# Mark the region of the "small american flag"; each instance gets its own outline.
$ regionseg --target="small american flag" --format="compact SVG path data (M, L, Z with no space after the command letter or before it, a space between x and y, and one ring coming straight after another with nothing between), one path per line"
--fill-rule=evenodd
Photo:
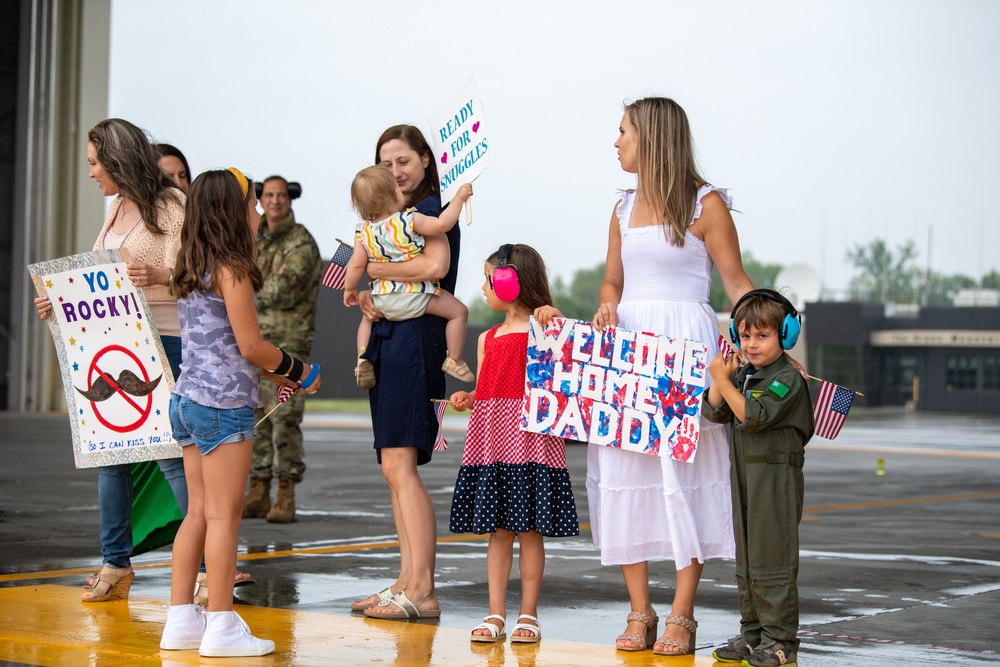
M279 385L277 392L277 397L278 403L283 403L289 398L296 392L296 388L290 386L284 385Z
M434 408L439 427L434 447L434 451L443 451L447 450L447 443L444 436L443 429L443 417L448 403L443 401L441 402L435 403Z
M353 253L353 248L341 242L338 248L334 254L323 275L321 281L322 284L333 289L344 289L345 285L346 271L346 267Z
M837 437L845 421L852 404L854 396L853 391L824 380L821 385L814 410L815 435L831 440Z
M724 360L728 362L731 357L738 354L728 342L724 336L720 335L717 342L720 353L723 355Z

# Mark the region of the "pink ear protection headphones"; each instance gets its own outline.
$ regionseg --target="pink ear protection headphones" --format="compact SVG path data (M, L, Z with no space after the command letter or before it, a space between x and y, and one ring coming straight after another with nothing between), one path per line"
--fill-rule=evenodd
M490 279L491 288L500 300L507 302L514 302L520 294L520 284L516 266L508 263L513 244L503 244L497 252L497 267Z

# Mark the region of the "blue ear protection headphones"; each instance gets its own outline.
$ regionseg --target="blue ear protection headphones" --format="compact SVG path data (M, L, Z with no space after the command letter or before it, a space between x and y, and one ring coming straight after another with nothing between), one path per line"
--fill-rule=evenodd
M750 297L762 297L778 303L785 307L787 313L783 319L778 333L782 350L790 350L795 346L801 331L801 317L791 302L785 297L776 291L769 289L756 289L748 292L739 299L732 309L730 321L730 336L735 348L740 349L739 335L736 328L735 317L740 306Z
M490 285L497 297L505 302L514 302L520 294L520 284L516 266L508 264L513 244L503 244L497 252L497 267L490 279Z

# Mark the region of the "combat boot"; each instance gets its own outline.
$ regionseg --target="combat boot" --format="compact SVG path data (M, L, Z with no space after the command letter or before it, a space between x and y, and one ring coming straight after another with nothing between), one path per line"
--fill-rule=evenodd
M270 493L271 479L263 480L250 477L250 490L243 501L242 518L266 518L271 508Z
M266 516L267 521L271 523L289 523L295 521L295 504L294 491L295 483L291 478L285 477L278 477L278 488L274 504Z

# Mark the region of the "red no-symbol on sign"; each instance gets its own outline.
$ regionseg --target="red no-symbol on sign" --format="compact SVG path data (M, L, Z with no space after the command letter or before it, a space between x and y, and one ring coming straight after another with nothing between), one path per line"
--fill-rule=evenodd
M144 382L149 382L149 376L143 364L135 354L123 346L117 345L110 345L97 352L90 365L88 375L88 391L95 380L95 375L102 378L111 385L115 392L125 400L128 405L135 409L139 416L134 422L123 424L117 424L112 422L101 413L96 402L91 402L94 413L100 423L115 432L124 433L130 432L140 427L148 418L151 412L153 403L153 392L138 398L145 401L145 406L140 406L136 399L121 389L117 382L110 374L106 373L99 367L98 362L105 357L114 353L123 354L135 363ZM125 419L127 415L115 415ZM114 360L114 356L110 356L108 360Z

